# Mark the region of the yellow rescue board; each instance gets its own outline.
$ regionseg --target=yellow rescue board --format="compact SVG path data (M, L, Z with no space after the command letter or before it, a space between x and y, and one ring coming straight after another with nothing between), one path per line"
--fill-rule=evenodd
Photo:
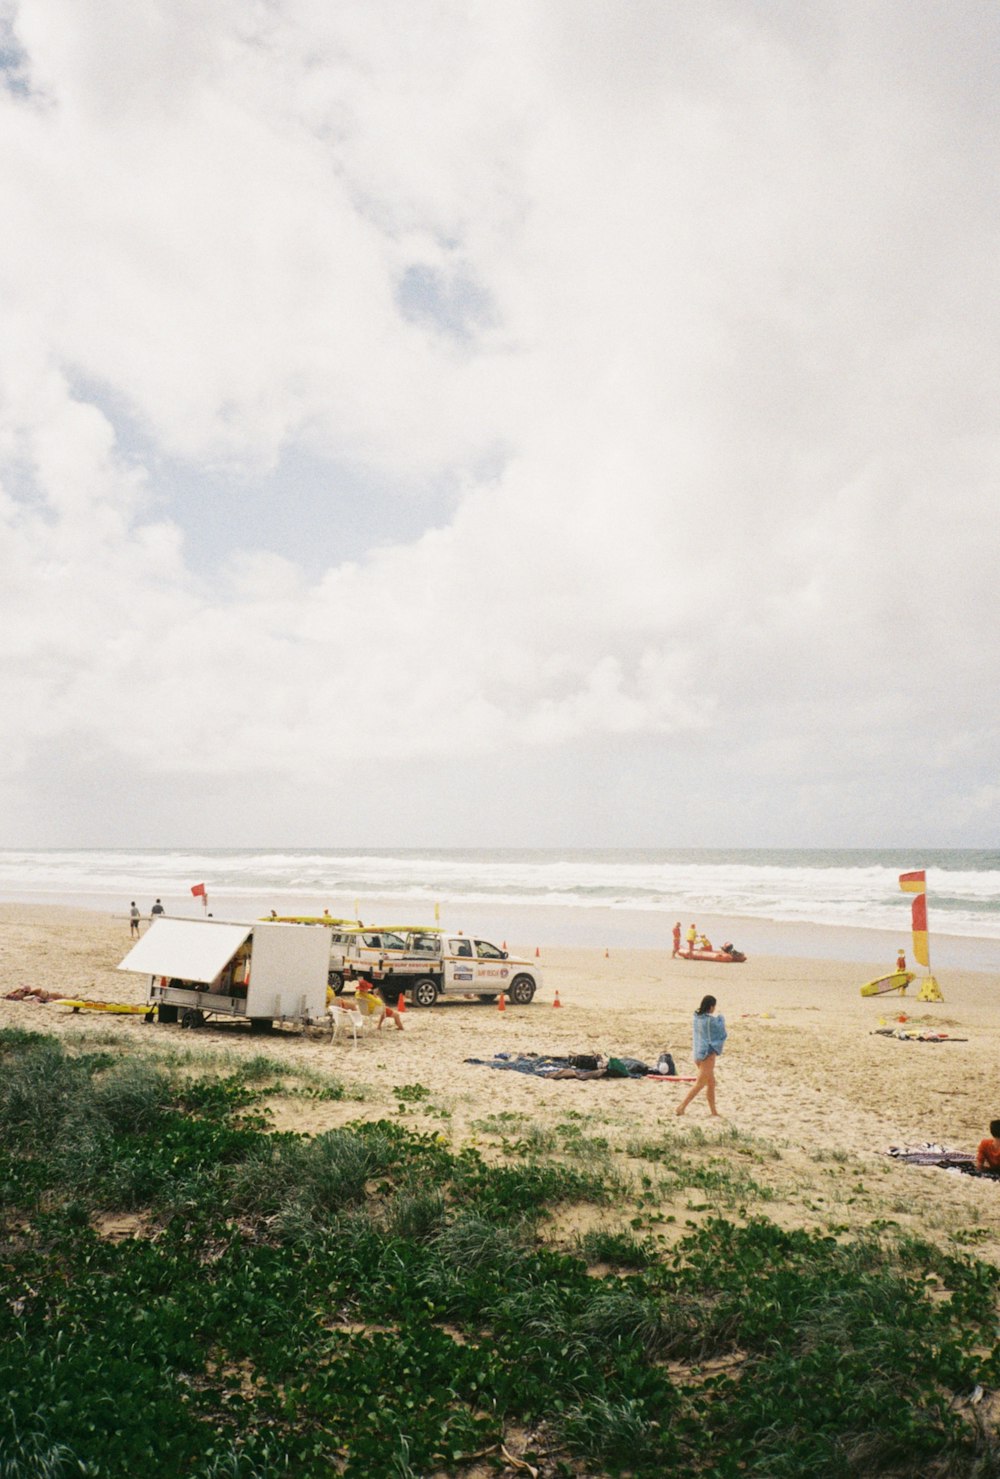
M334 925L349 930L354 930L362 928L356 920L339 918L326 915L320 916L279 916L274 917L268 916L261 917L261 922L272 923L316 924Z
M86 1010L102 1011L119 1014L147 1014L152 1008L148 1005L138 1005L100 1002L91 1000L79 999L58 999L52 1004L70 1007L73 1011Z
M906 988L915 978L914 973L906 971L896 971L871 981L861 986L860 992L863 997L869 997L887 993L893 991L905 992Z

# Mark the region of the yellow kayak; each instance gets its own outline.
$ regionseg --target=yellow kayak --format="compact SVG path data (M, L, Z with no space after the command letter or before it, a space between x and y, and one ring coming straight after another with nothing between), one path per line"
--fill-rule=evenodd
M914 973L906 971L896 971L870 981L860 987L860 992L863 997L869 997L896 991L905 994L906 989L910 982L915 979Z

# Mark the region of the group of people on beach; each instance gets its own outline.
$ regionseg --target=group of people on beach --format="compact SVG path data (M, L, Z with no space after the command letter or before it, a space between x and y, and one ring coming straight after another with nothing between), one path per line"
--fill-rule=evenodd
M691 923L683 938L686 948L682 949L682 926L679 920L674 926L672 932L672 958L702 958L706 956L717 960L730 955L734 960L742 962L746 957L728 941L717 947L713 945L707 934L699 930L695 923Z
M136 902L131 900L129 913L130 933L131 937L138 937L140 933L141 912ZM165 910L159 897L150 908L150 921L154 922L159 917L165 914Z

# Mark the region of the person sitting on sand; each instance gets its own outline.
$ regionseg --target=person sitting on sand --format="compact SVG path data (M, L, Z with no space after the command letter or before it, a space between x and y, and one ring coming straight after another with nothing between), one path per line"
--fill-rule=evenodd
M404 1030L399 1011L389 1006L378 993L374 992L371 981L363 977L357 979L355 1001L340 999L339 1004L345 1010L356 1010L369 1017L381 1012L376 1028L380 1030L387 1017L393 1020L398 1030Z
M978 1171L984 1171L1000 1173L1000 1120L995 1120L990 1123L990 1137L984 1138L977 1148L975 1165Z
M717 1116L715 1088L715 1059L722 1053L727 1034L724 1017L714 1015L716 998L706 994L695 1013L693 1019L693 1034L692 1055L698 1070L697 1080L675 1112L677 1116L682 1116L688 1105L701 1091L705 1090L711 1116Z

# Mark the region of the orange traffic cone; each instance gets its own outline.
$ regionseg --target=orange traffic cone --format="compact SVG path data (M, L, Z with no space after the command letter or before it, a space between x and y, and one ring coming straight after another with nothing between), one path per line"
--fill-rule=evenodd
M502 947L505 952L507 951L507 943L504 939Z
M604 958L607 959L609 958L609 951L606 947L604 954Z
M554 1008L560 1008L561 1006L558 989L556 989L555 994L555 998L553 1004Z
M536 945L535 957L538 958L540 957L540 948Z
M501 993L498 999L498 1011L503 1012L506 1010L505 1001L505 997L503 993Z
M397 1012L401 1013L405 1012L406 1008L404 994L401 990L399 994L396 1008Z

